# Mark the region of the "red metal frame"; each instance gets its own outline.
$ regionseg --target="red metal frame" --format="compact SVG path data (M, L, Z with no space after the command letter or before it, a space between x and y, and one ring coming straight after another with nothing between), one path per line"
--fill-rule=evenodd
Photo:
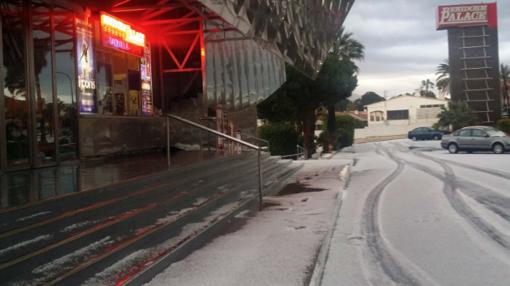
M118 0L113 3L110 13L126 20L133 19L131 22L144 29L147 33L147 37L154 46L158 47L160 59L160 75L162 80L165 74L187 73L191 75L181 78L187 82L182 82L184 94L201 75L202 78L202 90L205 96L206 91L205 86L205 56L204 21L211 23L217 21L222 21L217 25L221 31L227 25L217 16L212 14L197 1L193 0L161 0L149 5L136 5L129 0ZM200 64L196 60L191 61L192 56L200 56ZM161 101L169 101L165 95ZM161 61L162 56L166 58L165 62ZM163 83L161 87L163 91Z

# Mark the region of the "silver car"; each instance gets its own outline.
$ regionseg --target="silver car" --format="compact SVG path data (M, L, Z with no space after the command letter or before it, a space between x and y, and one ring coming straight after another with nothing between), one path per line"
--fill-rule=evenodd
M460 151L488 151L492 150L495 154L500 154L510 150L510 137L503 132L492 127L482 126L470 126L458 130L448 135L444 135L441 142L442 148L446 149L451 153L456 153Z

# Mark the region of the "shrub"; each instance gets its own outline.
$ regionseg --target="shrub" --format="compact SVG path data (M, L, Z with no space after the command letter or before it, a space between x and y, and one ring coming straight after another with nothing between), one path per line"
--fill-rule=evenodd
M327 130L323 130L317 138L317 143L323 147L323 152L329 152L329 146L331 139L331 137L328 131Z
M258 132L258 136L263 139L268 140L270 144L270 150L271 154L276 155L287 155L296 153L296 146L298 143L298 134L293 125L286 123L271 123L273 124L266 125L259 127Z
M474 115L466 102L448 102L448 109L443 107L442 113L438 114L439 121L433 126L436 128L440 128L449 129L450 126L455 130L471 125L475 124L477 122L478 118Z
M348 115L340 115L336 117L336 128L337 128L333 134L323 132L324 136L329 136L329 141L333 146L334 150L338 150L342 148L347 147L352 145L354 141L354 128L364 128L364 123ZM321 142L325 140L324 138L321 138Z
M497 128L504 132L508 134L510 134L510 119L500 119L497 123Z

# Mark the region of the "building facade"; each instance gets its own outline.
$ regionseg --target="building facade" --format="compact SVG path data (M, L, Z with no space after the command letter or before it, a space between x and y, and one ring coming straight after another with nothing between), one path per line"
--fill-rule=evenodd
M416 96L406 96L404 95L391 98L387 100L374 103L365 106L368 122L368 127L355 130L355 138L363 138L377 136L390 136L403 135L415 128L420 127L430 127L438 121L437 115L448 105L446 100Z
M32 0L5 0L0 3L0 132L0 165L2 171L53 166L65 161L142 151L166 147L165 113L174 113L227 133L238 131L253 133L256 127L255 105L276 90L285 80L285 63L292 64L311 76L316 73L353 1L261 1L188 1L174 0L162 1L144 0L100 1ZM172 124L172 145L196 141L198 135L177 124Z

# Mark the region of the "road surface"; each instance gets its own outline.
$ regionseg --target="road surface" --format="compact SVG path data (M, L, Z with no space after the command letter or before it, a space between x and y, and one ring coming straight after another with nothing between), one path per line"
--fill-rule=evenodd
M321 285L463 285L510 285L510 154L497 155L489 153L471 154L450 154L441 149L438 141L426 141L396 140L392 141L354 145L352 154L340 153L339 157L353 157L355 163L332 238Z

